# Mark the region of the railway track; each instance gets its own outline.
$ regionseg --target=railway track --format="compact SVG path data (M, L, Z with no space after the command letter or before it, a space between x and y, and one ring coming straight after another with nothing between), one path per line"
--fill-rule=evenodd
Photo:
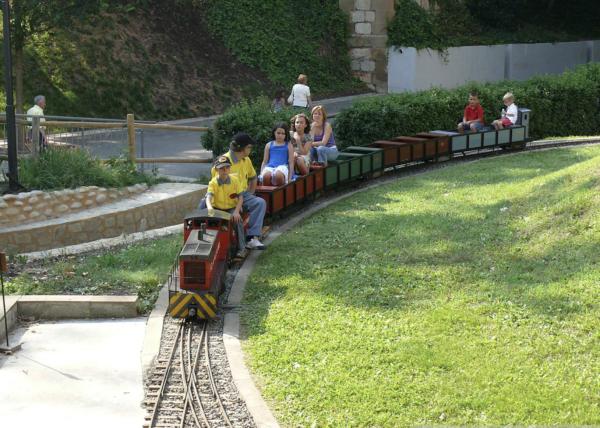
M234 387L221 367L226 364L222 350L212 348L221 340L221 332L217 323L201 322L197 323L178 320L170 320L165 323L161 353L146 386L146 398L144 402L148 412L144 426L148 428L219 427L249 427L254 425L238 396Z

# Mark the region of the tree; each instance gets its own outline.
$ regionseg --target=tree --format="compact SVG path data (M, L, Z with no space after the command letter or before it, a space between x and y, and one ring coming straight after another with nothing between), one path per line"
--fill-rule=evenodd
M66 28L75 21L86 17L98 12L107 6L107 2L99 0L10 0L12 11L11 34L14 50L14 63L16 102L16 113L22 113L24 104L24 49L31 37L57 28Z

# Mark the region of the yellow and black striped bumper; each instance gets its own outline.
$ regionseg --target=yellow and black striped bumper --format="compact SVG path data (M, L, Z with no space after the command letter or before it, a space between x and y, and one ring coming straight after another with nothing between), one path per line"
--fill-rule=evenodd
M216 317L217 307L216 309L217 302L215 297L211 294L200 295L193 293L174 293L170 295L169 302L169 314L175 318L185 318L189 316L189 311L192 307L196 309L197 317L203 319L210 319Z

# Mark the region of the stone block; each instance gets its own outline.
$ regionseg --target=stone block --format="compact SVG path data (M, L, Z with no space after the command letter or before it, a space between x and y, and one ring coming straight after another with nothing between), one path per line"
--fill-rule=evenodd
M351 14L351 22L356 23L365 21L365 12L363 11L353 11Z
M13 206L18 207L23 207L25 205L23 201L19 200L15 200L12 204Z
M56 210L57 213L64 213L68 211L69 211L69 207L65 204L61 204L57 206L55 210Z
M355 0L355 9L358 10L370 10L372 9L371 4L371 0Z
M39 197L35 196L31 196L29 199L28 203L30 204L34 204L38 202L40 199Z
M33 207L29 205L25 206L23 206L22 211L23 212L28 213L26 212L31 212L33 209Z
M115 224L115 217L113 216L109 217L108 216L105 220L105 226L108 228L113 228Z
M3 198L5 202L10 203L18 199L17 195L5 195Z
M367 48L354 48L350 49L350 54L351 58L355 59L364 58L370 58L371 54L371 49Z
M48 217L52 217L54 215L54 211L50 208L48 208L43 211L44 215Z
M361 61L357 59L353 59L351 62L351 69L354 71L360 71L361 67Z
M366 11L364 21L369 22L375 22L375 12L373 11Z
M49 245L53 242L51 234L46 230L42 230L38 232L37 232L35 236L35 240L40 247L44 248L48 248Z
M98 194L96 197L96 203L98 203L100 204L106 201L107 200L107 196L103 194Z
M355 26L355 32L356 34L365 35L370 35L371 33L371 23L356 23Z
M70 208L73 210L77 210L81 208L82 208L82 204L79 202L73 202L72 204L71 202Z
M10 216L15 216L17 215L21 212L20 209L12 207L5 209L5 215Z
M30 234L25 232L21 232L23 233L16 234L14 240L15 238L15 243L19 245L25 244L29 244L32 242L32 238Z
M375 62L371 60L362 60L360 66L360 70L366 72L371 72L375 70Z
M353 75L357 77L362 81L366 83L372 83L372 74L367 72L354 72Z
M78 233L82 232L83 228L81 223L72 223L74 224L69 224L67 227L68 232L71 233Z
M0 198L0 208L4 208L8 206L8 205L4 200L3 198Z
M33 212L29 213L29 218L32 219L38 219L41 215L39 211L31 211Z

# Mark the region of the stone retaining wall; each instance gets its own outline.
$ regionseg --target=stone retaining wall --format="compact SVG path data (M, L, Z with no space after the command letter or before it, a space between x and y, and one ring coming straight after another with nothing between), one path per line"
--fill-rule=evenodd
M168 226L182 223L185 215L194 210L205 193L208 186L188 183L164 183L153 187L146 192L123 200L78 213L72 213L57 219L52 219L29 224L0 228L0 250L17 253L40 251L88 242Z
M77 212L111 203L144 191L149 187L145 184L139 184L119 189L109 189L93 186L49 192L35 191L0 197L0 228L20 225L28 223L61 217L67 214Z

